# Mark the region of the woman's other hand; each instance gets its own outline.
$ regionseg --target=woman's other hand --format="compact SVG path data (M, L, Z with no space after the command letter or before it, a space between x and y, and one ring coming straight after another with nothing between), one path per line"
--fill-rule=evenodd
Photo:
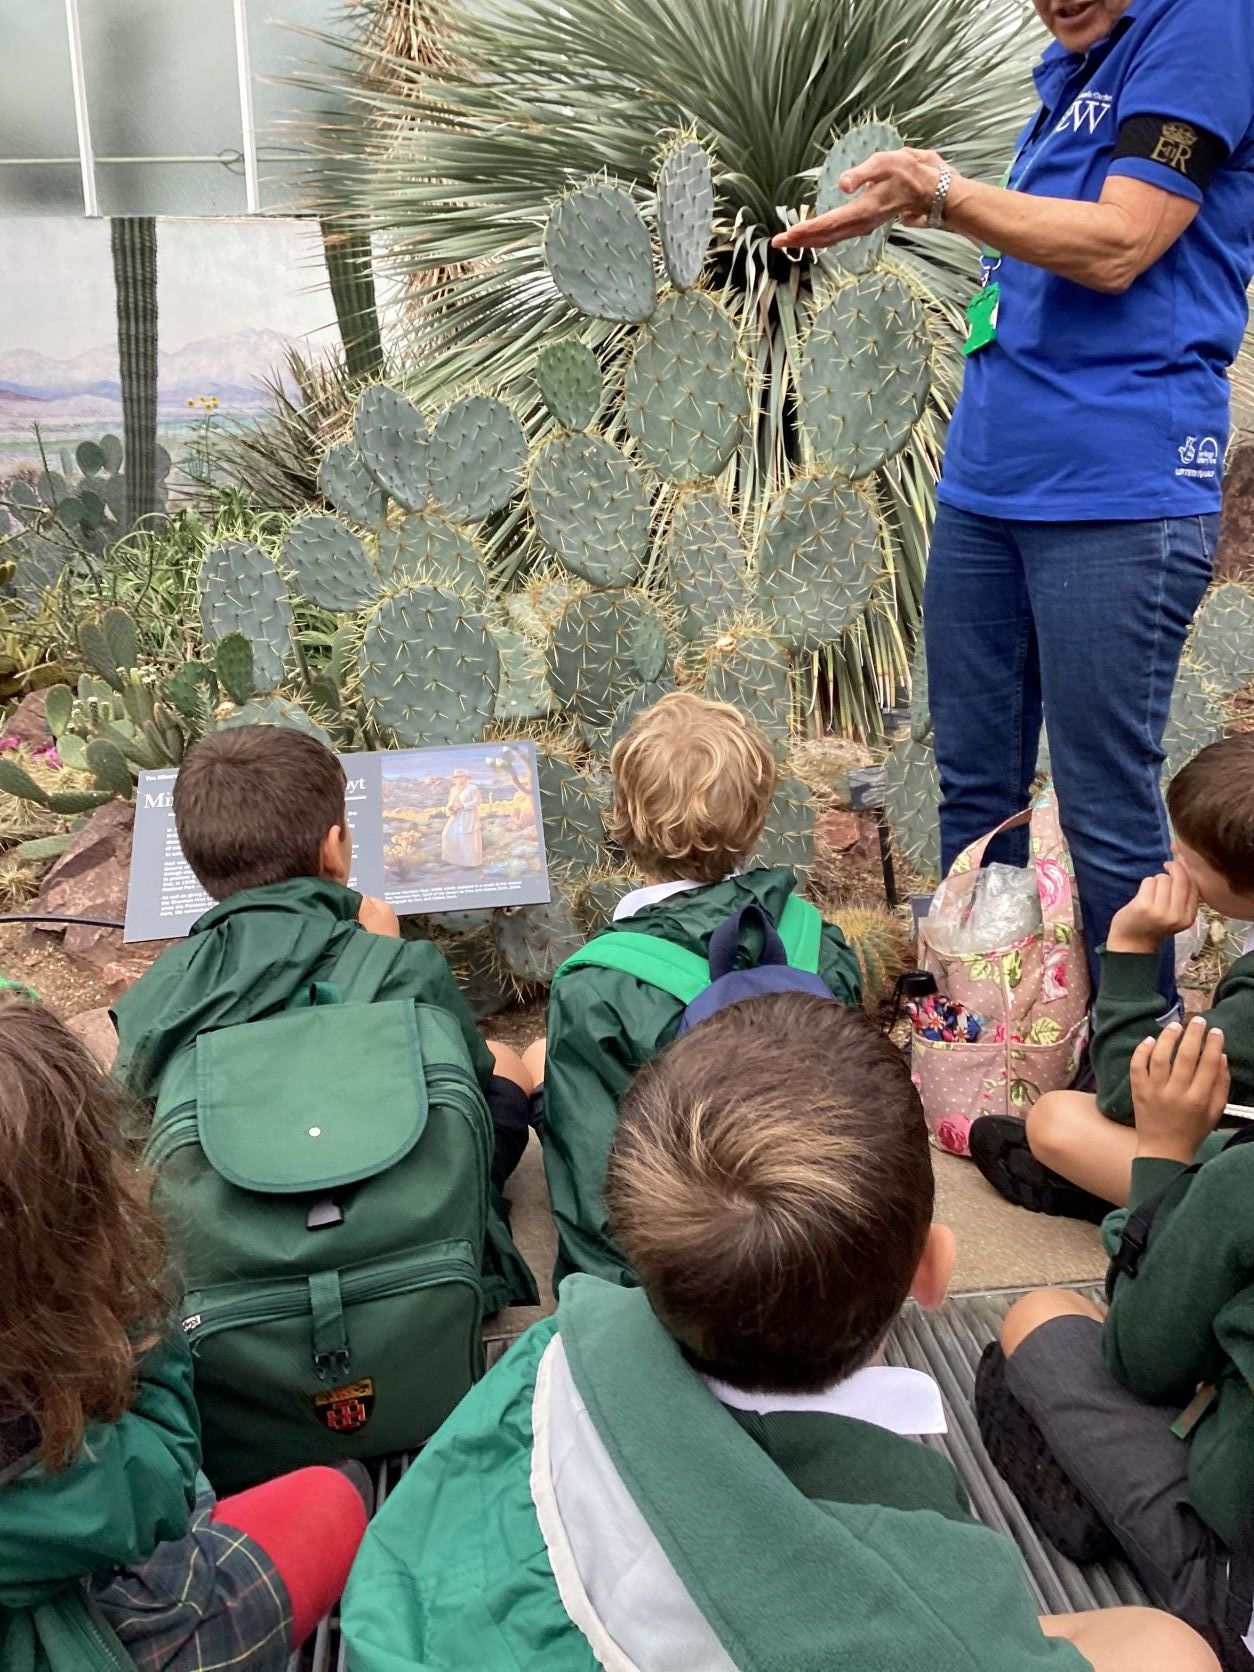
M821 249L871 233L884 224L899 221L910 228L926 225L944 165L938 153L905 148L891 152L880 152L840 177L840 189L854 199L849 204L792 226L772 239L772 247L783 249Z

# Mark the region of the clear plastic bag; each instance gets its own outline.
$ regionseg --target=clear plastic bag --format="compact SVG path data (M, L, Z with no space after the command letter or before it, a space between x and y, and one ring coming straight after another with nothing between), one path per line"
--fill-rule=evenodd
M979 871L969 890L955 891L953 898L944 886L937 893L927 918L928 943L942 956L965 955L995 951L1042 932L1042 913L1035 870L993 863Z

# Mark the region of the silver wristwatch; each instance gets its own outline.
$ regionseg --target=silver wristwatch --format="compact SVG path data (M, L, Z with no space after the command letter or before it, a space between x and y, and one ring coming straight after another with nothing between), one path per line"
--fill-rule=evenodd
M953 172L949 164L941 164L937 186L932 201L927 223L930 229L939 229L943 227L947 202L953 179Z

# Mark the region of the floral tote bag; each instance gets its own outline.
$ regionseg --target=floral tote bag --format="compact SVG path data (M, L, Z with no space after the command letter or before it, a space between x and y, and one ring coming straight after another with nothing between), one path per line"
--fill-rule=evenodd
M912 1070L936 1144L947 1152L967 1156L971 1121L986 1114L1025 1116L1040 1096L1071 1083L1087 1036L1089 984L1070 854L1060 827L1055 793L1050 785L1030 808L959 855L920 927L920 964L936 978L940 1006L965 1019L961 1029L921 1029L917 1015L912 1045ZM985 851L998 833L1026 824L1030 826L1030 862L1040 906L1039 926L1005 944L953 952L944 949L939 923L954 920L977 889ZM937 1039L937 1032L960 1035Z

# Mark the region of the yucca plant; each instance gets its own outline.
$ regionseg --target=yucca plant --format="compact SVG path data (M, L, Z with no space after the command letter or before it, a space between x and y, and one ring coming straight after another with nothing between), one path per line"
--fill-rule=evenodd
M769 503L804 460L794 412L798 364L820 268L771 252L768 242L794 208L814 201L819 165L835 137L872 118L890 122L908 143L943 151L965 174L996 177L1032 95L1022 0L742 0L486 0L472 8L447 8L443 61L421 69L397 56L381 75L376 30L360 48L358 81L334 89L340 117L325 139L317 170L317 209L377 231L396 276L434 288L410 315L410 392L422 402L469 383L515 398L537 432L548 422L534 403L533 373L541 347L566 328L597 349L613 384L630 332L580 315L556 292L544 263L541 237L554 200L599 169L631 186L648 219L658 153L674 134L692 130L714 158L716 196L715 245L707 286L731 313L753 373L753 416L728 470L743 530L753 540ZM941 363L927 417L907 448L874 479L891 542L891 584L882 607L814 658L815 697L847 724L874 731L879 701L903 677L918 610L940 442L957 383L957 318L974 282L974 252L955 239L897 230L887 257L927 305ZM369 0L370 10L386 13L392 0Z

